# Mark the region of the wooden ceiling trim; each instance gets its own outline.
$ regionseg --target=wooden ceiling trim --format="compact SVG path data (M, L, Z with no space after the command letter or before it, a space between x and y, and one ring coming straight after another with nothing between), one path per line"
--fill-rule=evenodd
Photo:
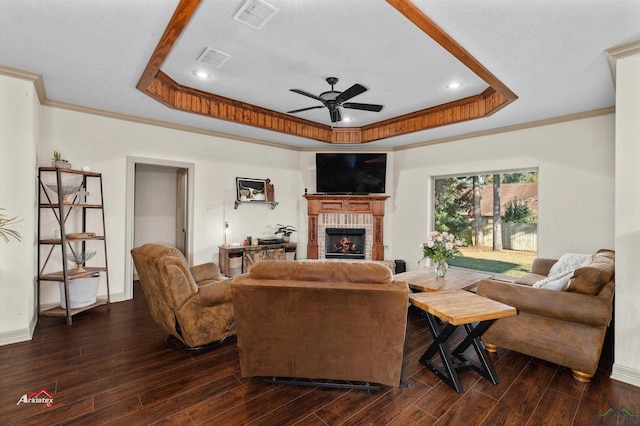
M156 76L169 53L183 30L193 15L201 0L181 0L176 9L142 74L140 79L136 87L145 93L152 81Z
M332 137L331 128L328 126L284 114L239 101L201 91L181 85L159 70L146 92L160 102L171 108L220 119L272 130L297 136L318 140L324 142L330 142Z
M333 128L331 136L331 143L336 144L355 144L363 142L362 137L362 132L361 128L357 127L352 127L350 128Z
M180 85L159 69L196 10L201 0L181 0L139 80L137 88L153 98L171 108L256 127L333 144L355 144L364 143L449 124L483 117L491 114L515 100L517 96L454 40L418 9L408 0L387 0L388 3L490 85L483 93L437 106L417 111L362 127L332 127L232 99Z
M431 38L460 61L468 68L492 87L503 94L506 98L514 100L518 97L503 83L459 44L453 39L411 2L407 0L386 0L388 3Z

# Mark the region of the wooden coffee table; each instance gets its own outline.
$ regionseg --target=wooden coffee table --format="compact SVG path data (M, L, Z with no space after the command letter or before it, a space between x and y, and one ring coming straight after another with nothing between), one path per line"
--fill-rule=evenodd
M491 278L493 275L489 273L454 267L449 267L445 277L436 277L435 269L432 265L431 267L422 268L415 270L394 275L394 280L406 281L410 289L414 291L422 292L457 289L469 289L476 285L480 280Z
M434 341L419 360L456 391L460 394L463 390L457 371L462 370L473 369L494 384L498 384L499 380L491 362L480 340L480 336L485 332L496 319L512 316L516 316L517 312L515 308L465 290L444 290L423 292L409 295L411 304L425 312ZM464 326L467 335L461 343L452 350L448 348L447 341L458 326ZM472 344L479 361L479 364L467 358L463 353ZM442 362L442 366L436 365L432 360L438 351ZM436 316L445 322L443 326L439 324ZM453 357L461 362L454 363Z

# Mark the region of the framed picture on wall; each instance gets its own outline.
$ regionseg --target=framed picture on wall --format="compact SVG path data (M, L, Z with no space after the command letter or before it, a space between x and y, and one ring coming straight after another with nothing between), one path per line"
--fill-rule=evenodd
M242 178L237 176L236 181L236 185L237 201L259 201L263 202L267 201L267 185L268 179Z

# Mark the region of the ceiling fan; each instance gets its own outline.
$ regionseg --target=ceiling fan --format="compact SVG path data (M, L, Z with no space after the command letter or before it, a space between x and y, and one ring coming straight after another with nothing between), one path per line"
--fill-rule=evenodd
M329 77L325 79L331 87L331 91L326 91L317 96L298 89L290 89L290 91L303 95L322 102L323 105L319 105L290 111L286 112L289 114L315 109L324 108L329 108L330 117L332 123L339 122L342 120L341 114L338 107L361 110L378 112L382 110L384 105L344 102L366 91L368 89L359 84L355 84L343 92L334 90L334 85L338 83L338 78L334 77Z

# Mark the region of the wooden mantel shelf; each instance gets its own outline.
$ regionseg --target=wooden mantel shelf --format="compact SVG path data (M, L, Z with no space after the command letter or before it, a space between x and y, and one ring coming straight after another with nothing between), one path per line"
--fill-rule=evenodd
M308 202L308 230L307 259L318 259L318 215L322 213L370 213L373 217L373 235L372 260L384 260L384 240L383 235L385 202L389 195L336 195L314 194L305 194L304 197Z

